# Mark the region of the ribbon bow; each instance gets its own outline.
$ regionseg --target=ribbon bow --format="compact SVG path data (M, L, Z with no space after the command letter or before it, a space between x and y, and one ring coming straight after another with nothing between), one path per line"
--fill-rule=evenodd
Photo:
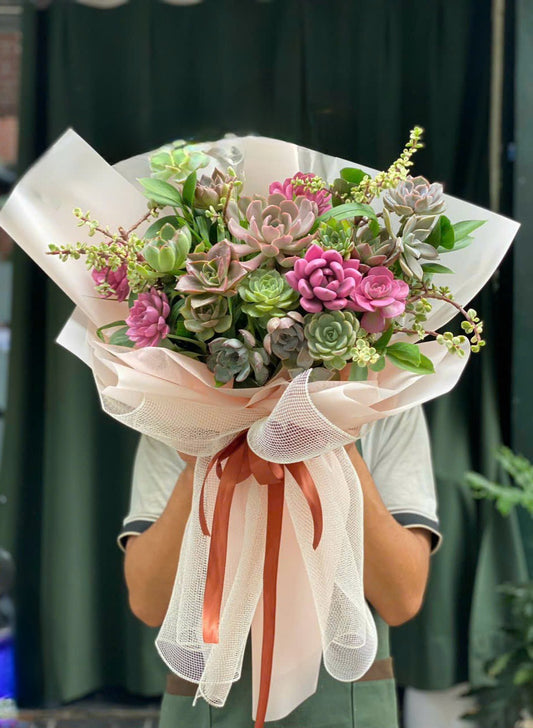
M219 642L219 626L227 556L229 523L232 501L236 486L250 477L254 477L257 482L268 487L267 527L263 575L263 638L262 642L260 687L255 728L263 728L268 702L272 670L275 630L277 580L284 502L285 470L289 471L301 490L309 506L314 526L313 549L317 548L321 540L323 520L320 498L314 482L304 462L284 464L272 463L262 459L249 448L246 430L214 456L208 466L200 497L199 519L203 534L211 537L203 606L203 638L205 643L214 644ZM207 523L204 494L206 480L214 466L220 480L215 503L211 533Z

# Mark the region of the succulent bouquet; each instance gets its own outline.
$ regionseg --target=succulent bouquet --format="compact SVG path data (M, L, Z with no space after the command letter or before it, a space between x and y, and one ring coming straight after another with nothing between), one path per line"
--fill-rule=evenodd
M103 409L120 422L196 458L192 510L183 539L175 585L155 646L171 671L198 685L197 695L214 706L224 705L233 682L239 679L246 642L251 632L256 726L282 718L314 693L321 663L336 680L357 681L375 661L378 633L363 588L363 506L360 480L344 448L377 421L449 392L460 376L470 352L482 348L482 322L467 305L494 272L516 233L517 223L443 194L442 186L408 174L423 131L416 127L399 159L383 172L355 167L351 163L279 140L248 136L195 145L175 143L152 154L130 158L112 168L71 129L25 174L0 212L0 223L78 306L57 340L91 367ZM463 315L463 334L438 333L458 311ZM483 239L476 233L484 217Z
M100 296L129 302L129 317L99 328L102 340L109 331L108 343L129 347L165 347L207 364L218 386L233 382L234 387L262 386L284 369L292 376L313 367L313 377L338 379L345 368L349 379L362 380L384 368L386 358L398 367L417 373L433 373L433 362L412 341L433 337L450 351L464 357L467 335L473 352L483 347L482 324L476 312L456 303L449 288L438 285L438 275L453 272L441 263L447 252L469 245L471 233L484 222L475 220L451 222L444 213L446 206L442 185L409 175L413 155L421 146L422 128L416 127L399 159L374 178L354 167L343 167L338 178L330 182L313 173L299 172L250 196L242 194L243 180L231 166L202 175L198 172L209 164L209 157L194 146L176 142L151 156L152 177L141 179L150 211L128 230L112 232L79 208L73 213L100 241L50 246L50 253L64 260L84 256ZM434 300L447 302L462 312L464 334L440 333L423 328ZM142 234L137 233L142 223L156 218Z

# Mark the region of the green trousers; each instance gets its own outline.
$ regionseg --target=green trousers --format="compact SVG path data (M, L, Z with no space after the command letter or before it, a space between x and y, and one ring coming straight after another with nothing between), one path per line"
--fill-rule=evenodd
M393 678L363 680L352 683L343 683L335 680L321 667L317 692L282 720L267 723L267 728L398 728L395 683ZM234 684L223 708L213 708L200 699L194 708L192 703L193 697L166 693L163 698L159 728L254 728L251 716L252 695L250 650L246 649L241 679ZM389 643L388 626L374 614L378 631L379 645L376 660L384 660L389 657Z

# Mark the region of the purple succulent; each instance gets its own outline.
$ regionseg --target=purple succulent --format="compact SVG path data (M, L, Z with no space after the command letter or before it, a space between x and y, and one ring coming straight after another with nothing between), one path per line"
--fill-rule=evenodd
M324 250L314 243L306 253L305 257L297 260L294 265L294 270L286 273L286 279L290 286L301 294L300 306L310 313L318 313L325 309L332 310L341 310L347 307L350 298L362 276L358 269L359 261L354 259L344 260L341 254L334 250Z
M252 267L257 267L266 259L275 259L285 267L292 265L294 256L303 251L314 237L310 231L316 219L318 211L316 203L302 196L298 197L294 201L286 199L283 194L272 194L266 199L262 198L253 200L248 206L245 213L247 227L241 226L239 208L235 203L228 205L228 227L233 236L244 243L233 245L240 255L258 254L253 260Z
M171 312L167 297L164 292L153 288L148 292L140 293L132 308L126 322L128 326L127 335L135 344L135 349L149 346L155 346L168 335L170 330L166 320Z
M326 189L314 189L313 180L319 180L317 176L311 173L306 173L298 172L291 178L286 178L284 182L273 182L269 188L269 194L280 193L287 199L292 200L299 196L303 196L317 204L319 216L331 208L331 193ZM297 184L298 180L305 184Z
M370 269L366 275L358 284L352 296L352 300L348 307L355 311L364 312L361 321L361 326L370 333L380 333L386 328L390 319L400 315L404 312L409 291L409 286L405 281L395 278L393 273L386 267L375 267Z
M116 295L118 301L121 302L127 299L130 293L130 289L127 274L127 264L125 263L114 271L107 267L100 270L92 270L91 274L94 281L97 285L108 284L109 288L108 292L101 294L104 299Z
M187 274L180 277L175 289L184 294L211 294L214 302L219 295L228 297L235 295L239 282L249 272L239 261L237 252L234 250L234 246L225 239L215 245L206 253L189 253L186 265Z

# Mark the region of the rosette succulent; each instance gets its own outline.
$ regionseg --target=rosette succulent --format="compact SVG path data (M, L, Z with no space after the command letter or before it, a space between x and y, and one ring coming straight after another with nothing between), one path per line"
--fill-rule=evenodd
M150 159L150 165L152 172L152 177L163 180L168 180L173 179L179 182L183 182L192 172L209 164L209 157L204 153L183 142L178 140L171 144L163 147L156 152Z
M176 228L171 223L165 223L161 228L157 236L149 241L142 251L143 256L149 265L156 271L164 274L175 275L179 273L183 268L190 248L192 237L188 227Z
M156 346L160 341L168 336L170 330L167 321L170 311L168 299L164 292L153 288L148 292L140 293L130 310L130 314L126 320L128 326L127 337L135 343L135 348L151 346Z
M292 361L299 367L307 368L311 367L313 360L309 354L306 340L304 334L304 317L296 311L291 311L286 316L271 318L267 324L267 333L263 342L264 347L268 354L274 355L283 361Z
M208 369L213 372L216 380L220 384L224 384L234 379L238 382L242 382L248 378L252 372L258 385L263 385L268 378L268 370L269 356L263 348L256 346L256 340L250 332L242 329L238 331L242 339L220 337L209 343L210 354L207 360Z
M335 250L342 255L343 258L349 258L351 253L354 248L353 232L353 228L348 220L337 220L333 217L319 224L316 241L323 250Z
M252 263L257 268L265 259L275 259L283 266L287 267L291 265L295 256L306 248L314 236L310 232L317 215L317 204L303 196L297 197L294 201L286 199L282 194L272 194L266 199L262 198L253 200L246 209L246 225L241 225L239 207L234 201L228 207L228 228L235 238L243 242L234 246L240 255L257 254Z
M287 199L294 200L299 196L303 196L317 204L319 216L331 208L331 194L328 189L325 189L323 184L319 177L311 173L305 173L299 172L290 178L286 178L284 182L273 182L268 189L270 194L280 194Z
M214 245L207 253L195 253L189 254L186 264L187 274L180 278L176 286L177 291L187 294L209 294L213 296L220 295L229 297L236 294L238 285L247 272L243 265L239 261L238 256L231 244L226 239Z
M401 217L415 215L438 215L445 210L446 204L443 193L443 186L439 183L431 183L422 176L413 177L409 176L395 187L386 191L383 197L384 206Z
M190 331L195 333L199 339L204 341L212 337L217 333L222 333L226 331L231 327L232 319L228 309L228 299L223 296L212 296L208 294L204 296L198 296L188 295L180 310L184 323L185 328Z
M197 185L195 190L194 207L205 210L211 207L215 208L219 207L221 198L226 197L229 190L229 184L225 175L216 168L211 176L203 175L198 179Z
M240 296L243 301L242 310L247 314L253 317L278 316L283 316L287 310L294 308L298 301L298 295L288 284L284 277L277 270L260 269L251 272L241 283L238 290Z
M355 315L349 311L332 311L328 312L316 313L306 317L306 323L304 332L308 343L309 353L314 360L322 361L327 369L342 370L346 364L352 357L352 350L355 344L359 327L359 323Z
M400 253L397 248L395 239L390 239L387 229L380 229L378 235L375 235L369 222L358 226L355 238L355 245L351 254L351 257L360 261L359 270L363 274L367 272L371 267L380 266L390 267L398 258Z
M366 275L357 285L349 305L352 310L364 312L361 321L361 326L370 333L378 333L383 331L389 323L388 319L398 316L405 310L406 300L409 293L409 286L405 281L394 278L394 274L386 267L376 267L370 269Z
M293 271L289 271L285 276L289 285L301 295L300 304L307 312L316 313L324 309L333 310L341 310L347 307L348 301L355 288L356 283L363 277L358 269L359 265L359 260L344 260L341 254L334 250L324 251L320 246L313 244L304 256L295 262Z
M130 293L130 288L127 276L127 264L125 263L115 270L105 267L99 270L92 270L91 275L97 286L102 287L100 295L104 298L108 298L115 295L118 301L121 302L127 299Z
M412 216L406 222L401 235L397 237L393 234L391 219L386 209L383 214L386 227L394 243L400 266L403 272L408 276L422 279L424 274L422 266L425 262L434 262L439 259L438 251L431 245L425 242L439 218L434 216Z

